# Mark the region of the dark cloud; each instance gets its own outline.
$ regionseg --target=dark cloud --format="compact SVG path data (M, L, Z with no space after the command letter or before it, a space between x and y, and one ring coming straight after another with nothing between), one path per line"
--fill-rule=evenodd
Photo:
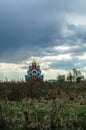
M59 15L56 19L56 16L48 11L45 11L43 7L42 11L41 9L38 10L37 8L37 4L35 7L35 5L31 3L33 8L30 7L29 3L22 5L24 3L16 3L19 4L19 7L11 2L12 5L11 6L9 2L7 6L6 7L6 3L3 4L4 8L2 8L0 15L1 16L0 27L0 44L1 42L0 49L0 57L3 61L3 59L9 60L8 61L13 59L16 57L16 60L18 60L17 58L18 56L15 56L16 50L17 52L21 49L19 48L22 48L27 51L33 50L32 53L34 56L35 46L36 48L39 47L44 48L48 46L52 46L55 44L55 40L58 34L58 38L60 35L60 30L59 25L61 28L61 24L59 21L62 19ZM20 55L21 58L21 56L19 53L16 55ZM10 57L10 53L11 55L13 57ZM26 51L26 55L28 54ZM21 55L23 56L25 55ZM44 10L44 13L43 11Z
M70 60L64 61L65 60L57 61L52 62L52 65L51 63L49 67L52 69L59 69L70 70L76 67L77 67L79 66L75 66L75 64L77 60L75 57L74 59L73 59L69 61Z
M80 47L80 43L78 41L80 38L82 45L86 40L86 27L84 26L80 26L80 27L73 24L67 23L66 22L65 15L68 14L72 13L81 14L85 14L86 13L85 4L86 6L86 1L76 0L64 0L53 0L55 1L47 0L28 0L30 1L26 0L25 1L21 0L17 0L13 1L9 0L3 0L5 1L0 1L0 61L3 62L19 62L29 58L29 57L33 56L54 55L59 54L59 52L54 52L54 51L53 47L56 46L60 45L64 45L64 44L72 46L76 45L76 42ZM74 55L78 55L81 52L85 51L85 47L81 49L71 50L71 51ZM63 31L65 26L69 32L72 32L66 35Z

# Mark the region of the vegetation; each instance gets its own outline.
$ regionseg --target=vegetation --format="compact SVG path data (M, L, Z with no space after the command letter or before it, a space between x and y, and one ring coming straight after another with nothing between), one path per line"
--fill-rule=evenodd
M34 83L14 82L2 82L4 83L0 83L0 129L3 130L69 130L85 130L86 126L86 84L85 82L75 83L70 83L72 82L66 83L65 82L59 83L61 82L55 83L50 83L46 82L42 83L38 83L32 82Z
M57 81L60 82L78 82L76 83L83 81L85 81L84 75L82 75L81 71L74 68L73 70L72 68L72 70L68 72L67 76L65 75L60 74L60 75L57 76Z

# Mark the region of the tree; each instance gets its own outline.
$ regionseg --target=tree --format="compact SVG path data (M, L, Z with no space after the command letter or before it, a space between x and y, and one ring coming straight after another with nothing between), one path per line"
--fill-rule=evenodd
M58 75L57 78L58 82L65 82L65 75Z
M71 72L72 71L70 71L67 76L67 81L72 82L73 78L73 76Z
M84 79L84 77L81 72L80 70L74 69L73 68L73 72L74 82L80 82L81 79Z

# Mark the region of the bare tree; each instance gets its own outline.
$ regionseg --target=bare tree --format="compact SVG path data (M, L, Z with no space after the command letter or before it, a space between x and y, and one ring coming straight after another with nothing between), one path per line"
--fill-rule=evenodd
M71 72L72 71L70 71L67 76L67 81L72 82L73 78L73 76Z
M81 72L81 71L74 68L73 71L73 75L75 83L76 82L81 82L79 81L83 78L84 80L84 77Z

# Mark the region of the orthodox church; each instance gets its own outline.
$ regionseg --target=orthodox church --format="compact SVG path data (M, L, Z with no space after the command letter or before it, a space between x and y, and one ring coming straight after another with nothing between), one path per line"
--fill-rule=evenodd
M44 77L41 73L40 66L36 63L35 59L31 64L31 66L30 64L27 71L27 75L25 75L25 81L27 82L32 81L36 81L43 82Z

